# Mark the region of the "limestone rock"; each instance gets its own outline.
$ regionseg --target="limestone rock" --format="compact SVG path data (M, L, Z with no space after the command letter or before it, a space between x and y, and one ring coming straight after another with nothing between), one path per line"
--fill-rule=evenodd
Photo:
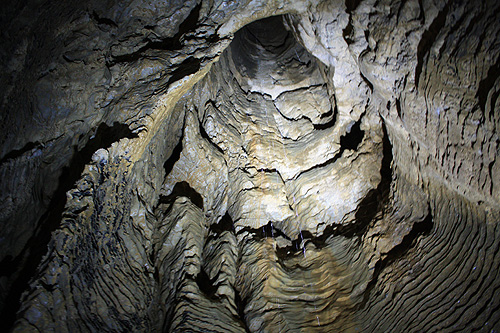
M155 1L87 1L43 2L30 0L22 2L6 1L0 14L0 225L0 311L3 329L15 331L86 331L341 332L497 331L500 327L500 228L500 149L498 131L500 124L500 2L489 0L479 3L469 1L391 0Z

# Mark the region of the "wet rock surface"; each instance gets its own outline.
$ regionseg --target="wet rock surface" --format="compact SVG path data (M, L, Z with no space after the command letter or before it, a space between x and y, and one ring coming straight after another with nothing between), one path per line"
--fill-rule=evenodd
M8 3L2 13L0 175L0 309L5 328L16 331L214 331L218 332L303 331L492 331L500 328L500 236L497 222L500 216L499 111L500 6L497 2L367 1L212 1L122 2Z

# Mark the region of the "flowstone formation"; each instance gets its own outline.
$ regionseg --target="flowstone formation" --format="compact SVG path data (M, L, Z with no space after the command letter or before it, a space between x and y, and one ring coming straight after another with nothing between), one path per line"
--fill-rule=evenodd
M0 304L3 326L14 331L76 331L351 332L494 331L500 328L500 231L496 224L500 216L499 115L500 3L408 1L194 1L45 2L9 3L1 14L2 41L0 186Z

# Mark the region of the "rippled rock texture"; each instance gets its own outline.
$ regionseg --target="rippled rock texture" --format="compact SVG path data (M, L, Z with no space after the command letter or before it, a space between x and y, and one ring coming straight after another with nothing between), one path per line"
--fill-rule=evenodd
M500 124L500 4L496 1L371 1L170 1L25 1L8 1L2 10L0 160L0 306L4 327L14 331L78 331L351 332L494 331L500 329L500 173L498 128Z

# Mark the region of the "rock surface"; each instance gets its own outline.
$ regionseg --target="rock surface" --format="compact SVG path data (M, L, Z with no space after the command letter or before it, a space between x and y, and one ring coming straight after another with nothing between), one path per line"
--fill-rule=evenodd
M214 331L218 332L303 331L425 332L430 331L494 331L500 329L500 173L498 128L500 124L500 3L492 0L483 2L414 0L306 1L120 1L8 2L0 15L1 43L0 228L0 309L3 326L14 331Z

